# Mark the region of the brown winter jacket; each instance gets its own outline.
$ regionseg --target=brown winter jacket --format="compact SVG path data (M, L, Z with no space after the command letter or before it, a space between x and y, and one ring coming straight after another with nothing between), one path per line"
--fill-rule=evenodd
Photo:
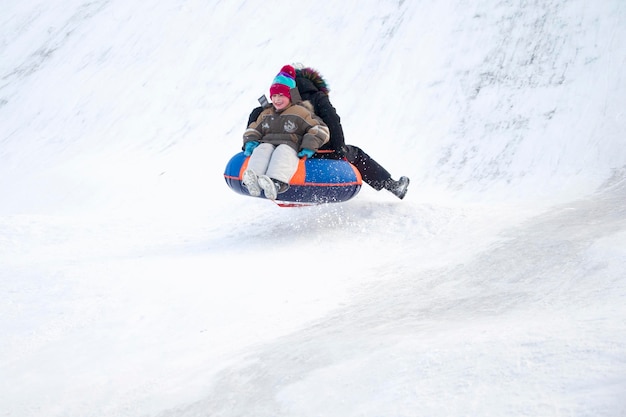
M287 144L297 151L308 149L316 151L323 145L329 141L329 130L322 120L304 106L300 104L293 104L278 113L273 106L266 109L260 114L256 121L252 122L244 134L244 147L247 142L256 141L263 143L270 143L276 145Z

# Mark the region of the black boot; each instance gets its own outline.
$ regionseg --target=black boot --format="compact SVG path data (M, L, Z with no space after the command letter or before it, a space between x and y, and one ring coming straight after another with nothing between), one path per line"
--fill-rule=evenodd
M398 181L392 180L394 179L389 179L385 184L384 188L392 193L400 199L404 198L407 192L409 183L410 181L408 177L402 176Z

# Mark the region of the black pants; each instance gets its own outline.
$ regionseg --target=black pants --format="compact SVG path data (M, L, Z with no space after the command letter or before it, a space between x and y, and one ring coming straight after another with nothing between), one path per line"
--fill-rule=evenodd
M391 174L384 168L361 149L358 147L351 145L346 145L344 154L347 160L355 166L360 173L363 181L375 189L378 190L385 188L391 178Z

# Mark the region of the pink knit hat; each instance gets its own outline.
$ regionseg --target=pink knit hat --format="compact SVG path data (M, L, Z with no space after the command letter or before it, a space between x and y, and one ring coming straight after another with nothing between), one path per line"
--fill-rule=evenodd
M296 87L295 78L296 75L294 67L290 65L286 65L282 67L280 72L276 75L270 88L270 97L276 94L281 94L291 99L290 89Z

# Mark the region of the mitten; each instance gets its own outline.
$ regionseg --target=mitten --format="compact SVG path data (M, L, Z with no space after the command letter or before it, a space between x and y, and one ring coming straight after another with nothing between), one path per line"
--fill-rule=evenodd
M298 157L300 158L304 157L311 158L315 153L315 151L308 149L304 148L298 153Z
M259 142L257 141L250 141L245 144L244 155L246 156L250 156L255 148L259 145Z

